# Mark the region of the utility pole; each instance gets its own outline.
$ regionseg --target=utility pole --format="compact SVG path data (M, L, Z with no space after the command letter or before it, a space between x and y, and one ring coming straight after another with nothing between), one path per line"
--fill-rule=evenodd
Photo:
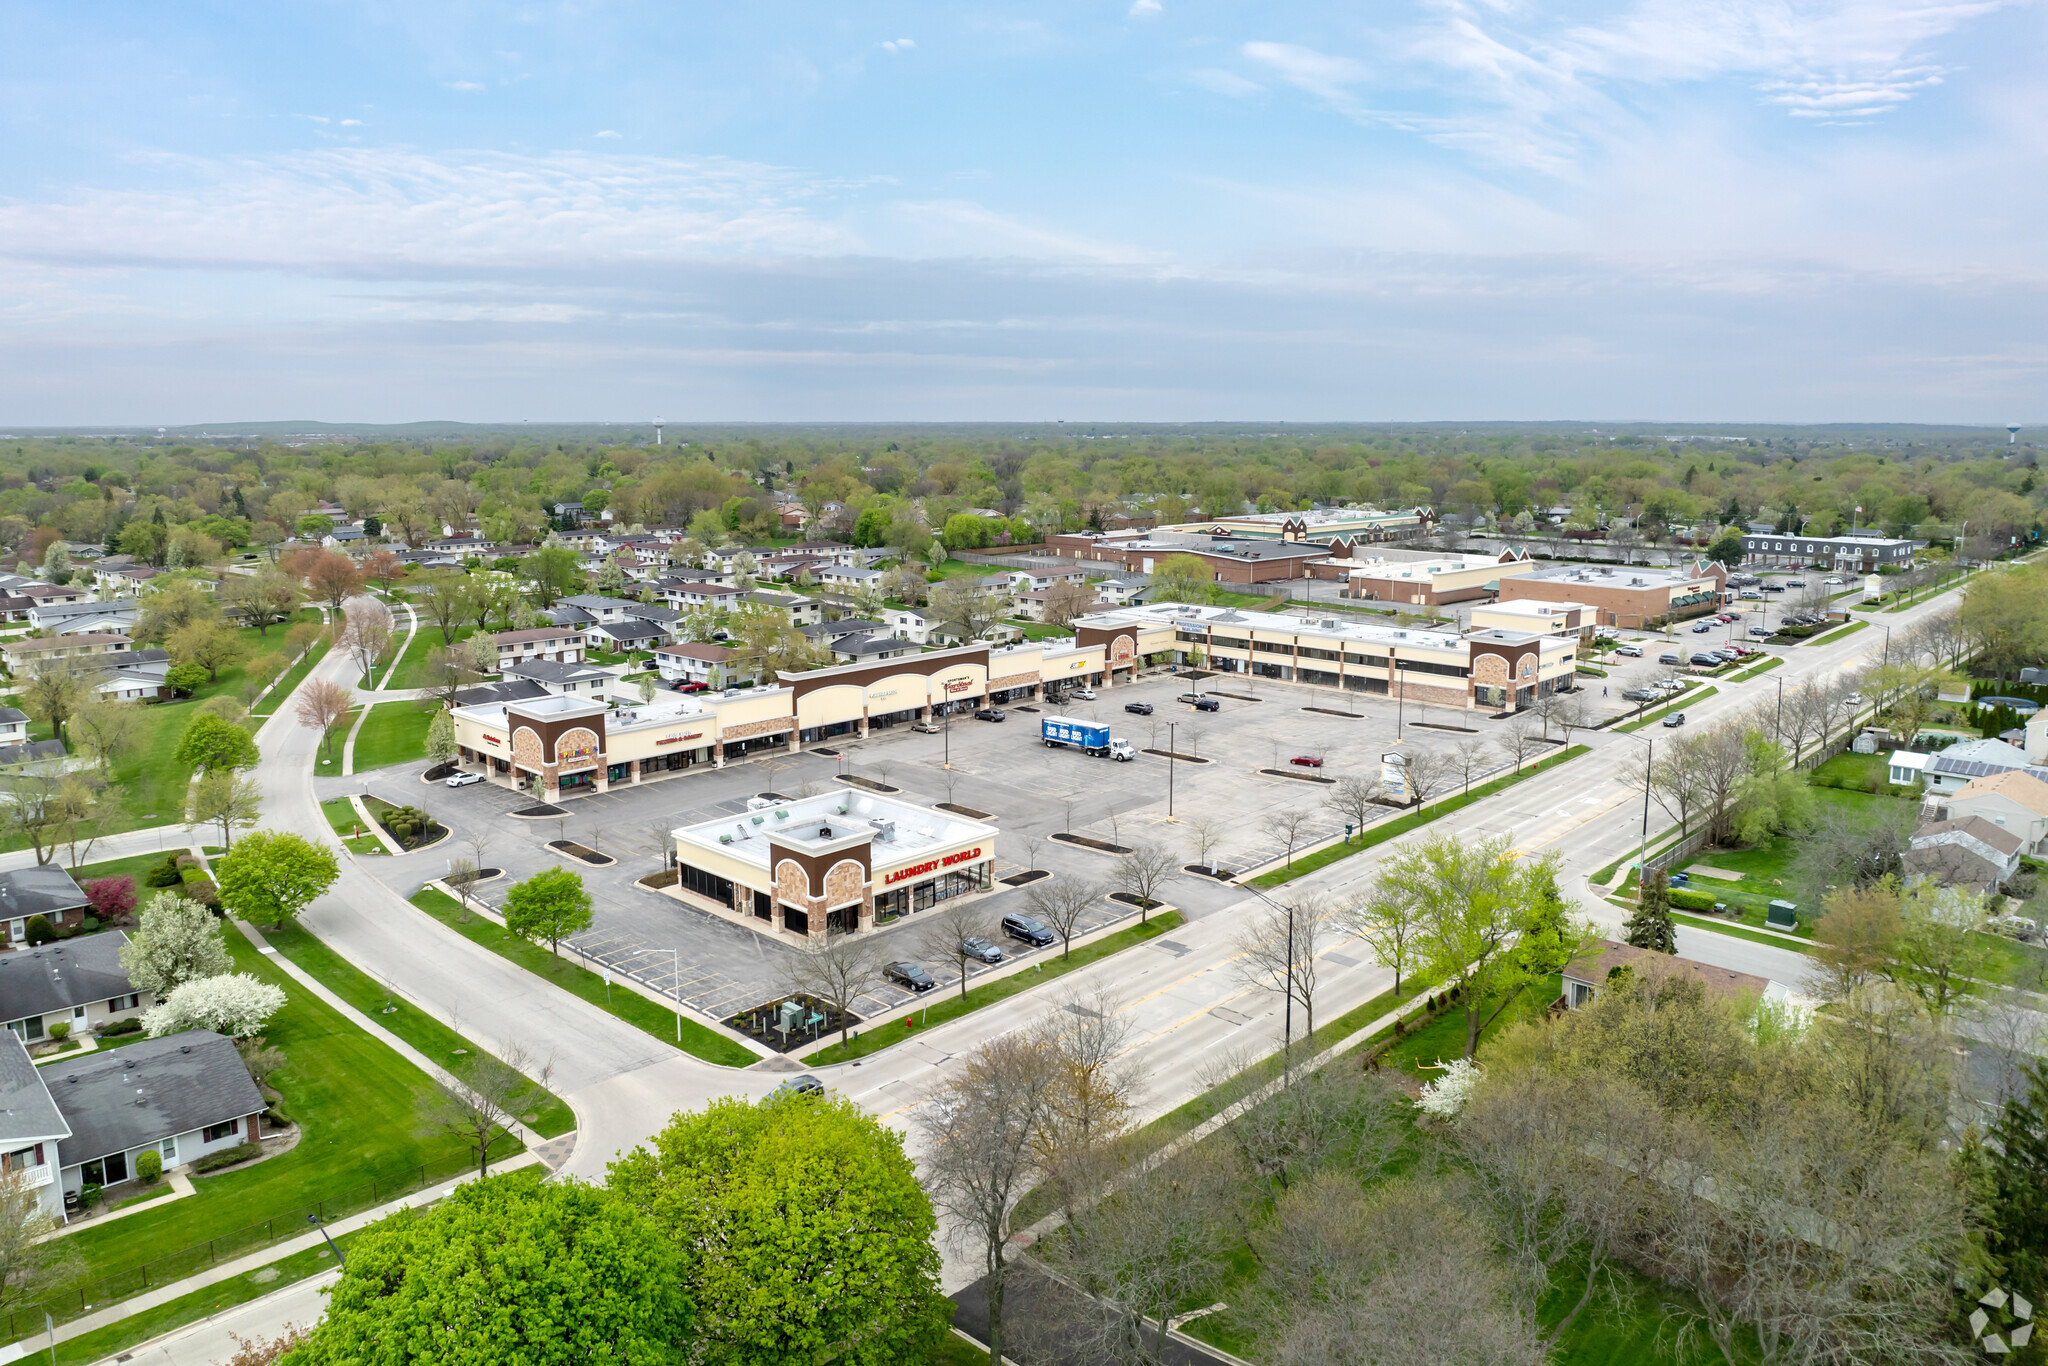
M1654 737L1645 740L1649 748L1646 757L1644 805L1642 823L1642 842L1639 848L1638 869L1639 899L1643 880L1647 873L1646 861L1647 839L1651 790L1651 778L1654 754Z

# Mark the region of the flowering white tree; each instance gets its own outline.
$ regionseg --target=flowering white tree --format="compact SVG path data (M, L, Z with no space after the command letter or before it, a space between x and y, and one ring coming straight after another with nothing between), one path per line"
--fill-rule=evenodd
M250 1037L260 1032L266 1022L286 1001L285 991L250 974L226 974L189 981L177 987L164 1002L143 1016L144 1029L152 1039L198 1027L234 1037Z
M1441 1076L1423 1087L1415 1105L1436 1119L1454 1123L1465 1108L1476 1086L1483 1076L1483 1069L1469 1059L1459 1058L1445 1065Z
M172 891L164 891L151 898L140 912L139 925L119 952L119 959L133 987L162 999L184 982L230 974L233 963L223 939L220 921L205 907Z

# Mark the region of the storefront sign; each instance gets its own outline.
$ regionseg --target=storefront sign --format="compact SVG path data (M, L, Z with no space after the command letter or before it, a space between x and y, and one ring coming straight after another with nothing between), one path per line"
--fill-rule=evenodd
M978 860L984 851L978 846L971 850L958 852L903 868L887 874L884 879L885 886L960 863Z
M949 694L955 694L964 692L975 686L975 681L971 678L963 678L944 682L944 691Z
M685 735L676 735L658 739L655 743L657 747L669 745L702 738L702 731Z
M494 745L501 745L503 742L500 738L490 734L484 733L481 738L487 743Z

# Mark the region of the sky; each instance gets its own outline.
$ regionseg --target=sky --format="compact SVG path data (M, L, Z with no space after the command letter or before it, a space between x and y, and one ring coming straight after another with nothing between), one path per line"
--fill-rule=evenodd
M1537 420L2004 422L2048 420L2048 0L1397 0L1279 5L1163 0L1036 4L612 3L0 3L0 425L150 425L242 420L410 421Z

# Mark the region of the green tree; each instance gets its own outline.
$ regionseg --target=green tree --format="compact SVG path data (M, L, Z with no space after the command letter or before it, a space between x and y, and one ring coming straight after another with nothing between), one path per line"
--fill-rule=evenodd
M513 885L506 894L503 909L507 928L522 937L550 943L552 953L559 957L559 940L589 928L592 923L592 901L577 872L554 866Z
M1216 593L1212 572L1203 561L1191 555L1171 555L1155 563L1149 600L1159 602L1203 603L1213 601Z
M2037 661L2048 647L2048 576L2035 566L1993 569L1981 573L1966 586L1960 612L1962 623L1981 651L1983 663L1993 669L2001 686L2020 667Z
M236 913L277 926L298 915L310 902L328 890L339 876L336 855L327 846L288 832L255 831L216 863L217 883L223 904Z
M436 766L445 765L453 759L457 752L458 746L450 714L444 710L437 712L430 720L425 743L426 754Z
M1662 869L1647 874L1642 881L1639 905L1624 926L1625 942L1635 947L1649 949L1667 954L1676 954L1675 927L1670 914L1669 887L1668 875Z
M254 777L229 769L218 769L204 774L188 789L187 822L196 825L212 824L218 827L222 848L231 848L233 830L253 827L260 817L261 790Z
M693 1322L684 1254L644 1212L605 1189L574 1182L542 1182L525 1170L466 1184L424 1212L402 1211L370 1226L352 1239L342 1276L331 1292L323 1321L288 1358L296 1366L404 1360L417 1366L569 1366L592 1362L647 1366L690 1360Z
M249 732L217 715L200 712L186 727L173 756L177 763L204 772L252 768L259 760L259 751Z
M849 1101L797 1095L758 1105L738 1099L715 1100L701 1113L678 1114L653 1142L610 1165L609 1186L653 1217L686 1252L685 1292L699 1308L697 1361L707 1366L830 1361L836 1366L889 1366L920 1359L945 1330L951 1308L937 1287L936 1217L899 1136Z
M1744 556L1742 531L1731 526L1722 532L1710 545L1706 552L1706 558L1733 569L1742 563Z
M240 662L248 656L249 650L236 630L217 620L196 620L171 634L165 641L165 647L176 662L194 664L206 669L208 683L217 682L219 670Z
M520 571L531 583L542 608L551 607L558 598L572 593L583 584L578 553L567 546L542 546L520 561Z
M54 738L62 742L66 738L65 723L85 704L90 695L84 679L68 660L42 660L31 667L17 695L21 707L33 718L51 724Z
M175 696L188 697L199 688L206 684L206 669L195 663L182 663L171 666L166 672L164 682Z
M1980 1154L1988 1169L1990 1187L1980 1205L1987 1223L1987 1250L2002 1263L2004 1283L2038 1304L2048 1301L2048 1066L2036 1061L2023 1065L2027 1091L2007 1099Z

